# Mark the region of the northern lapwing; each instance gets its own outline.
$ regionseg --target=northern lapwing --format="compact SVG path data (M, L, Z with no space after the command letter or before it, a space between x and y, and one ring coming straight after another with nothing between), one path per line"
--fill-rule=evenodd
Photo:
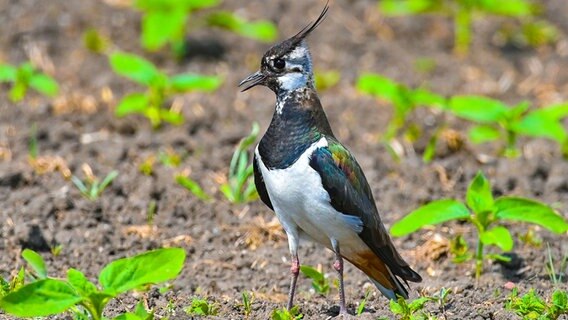
M298 248L300 239L312 240L332 250L335 254L334 268L339 274L340 315L347 313L343 281L343 257L368 275L381 293L390 299L396 299L397 294L407 299L408 293L401 280L417 282L421 281L420 275L412 270L396 250L379 216L372 193L361 168L352 154L335 137L322 107L314 86L312 60L305 39L324 19L329 8L327 3L319 17L294 36L271 47L262 57L260 70L244 79L239 85L245 91L257 85L263 85L271 89L277 96L276 106L271 123L255 150L253 163L255 184L262 201L275 212L287 235L291 257L291 282L287 307L292 308L299 267Z

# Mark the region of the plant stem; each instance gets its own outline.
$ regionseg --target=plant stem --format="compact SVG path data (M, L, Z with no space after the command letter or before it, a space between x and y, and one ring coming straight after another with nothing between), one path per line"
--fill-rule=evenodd
M88 311L91 316L93 320L101 320L102 318L102 312L99 312L96 307L95 307L90 303L86 303L84 302L80 304Z
M472 13L469 8L460 7L455 14L454 19L454 30L455 34L454 53L459 56L463 56L467 55L469 51L469 47L471 40L471 33Z
M477 281L480 277L481 273L483 269L483 253L484 245L481 240L481 238L479 235L478 240L476 254L475 259L476 257L476 279Z

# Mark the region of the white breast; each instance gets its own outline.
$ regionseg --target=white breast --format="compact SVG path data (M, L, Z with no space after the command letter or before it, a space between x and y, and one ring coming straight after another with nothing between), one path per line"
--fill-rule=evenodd
M364 245L354 230L344 220L345 215L337 211L331 206L329 195L323 187L320 175L309 164L312 153L317 149L328 145L327 140L323 137L307 149L294 164L287 168L268 170L262 162L257 147L255 151L266 188L275 212L287 233L303 231L317 242L331 249L330 237L338 240L342 245L342 250L351 243L357 247Z

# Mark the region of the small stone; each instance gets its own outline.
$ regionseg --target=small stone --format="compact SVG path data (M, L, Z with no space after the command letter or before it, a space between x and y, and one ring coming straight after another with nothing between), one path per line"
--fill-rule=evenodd
M513 282L509 281L510 282L506 282L504 285L504 288L508 290L513 290L516 286Z

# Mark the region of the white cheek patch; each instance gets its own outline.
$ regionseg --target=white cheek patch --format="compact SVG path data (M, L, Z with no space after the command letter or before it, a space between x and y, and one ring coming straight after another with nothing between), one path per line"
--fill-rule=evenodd
M286 91L290 91L305 86L307 81L307 78L305 74L298 72L294 72L290 73L287 73L279 77L278 78L279 83L280 87L281 88Z

